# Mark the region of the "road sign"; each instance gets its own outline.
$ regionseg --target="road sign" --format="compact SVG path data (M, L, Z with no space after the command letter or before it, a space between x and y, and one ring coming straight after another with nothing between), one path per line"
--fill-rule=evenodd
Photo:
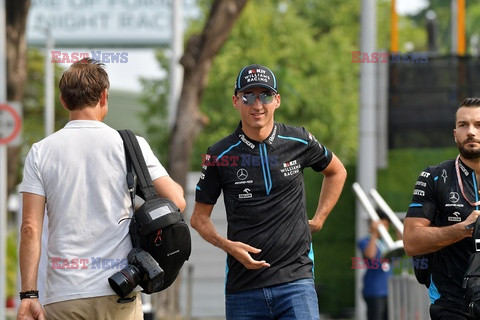
M11 102L7 104L0 104L0 145L18 145L20 142L21 129L22 125L21 107L20 103Z

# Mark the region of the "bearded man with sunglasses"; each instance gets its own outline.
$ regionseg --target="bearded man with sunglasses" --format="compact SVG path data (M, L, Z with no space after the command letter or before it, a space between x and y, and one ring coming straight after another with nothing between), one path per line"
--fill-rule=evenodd
M346 178L346 171L342 163L331 151L321 144L305 128L289 126L274 121L274 114L281 101L276 77L271 70L261 65L256 64L243 67L236 79L232 100L234 108L239 112L241 121L234 132L211 146L204 157L201 177L196 187L196 203L191 218L191 224L204 239L227 253L226 296L226 319L319 319L318 303L313 278L313 265L312 232L319 231L339 198ZM307 216L305 198L303 171L307 166L324 175L318 206L311 220ZM222 237L217 231L211 220L211 212L222 190L224 196L228 227L227 238Z
M456 113L455 127L453 134L459 150L459 155L453 160L448 160L436 165L427 167L419 176L414 188L413 197L405 219L403 240L406 253L411 256L433 253L433 259L429 259L431 270L429 292L431 302L430 315L432 320L456 320L475 319L468 312L463 296L462 284L471 254L475 252L472 238L473 226L480 214L479 208L480 146L480 98L467 98L459 106Z

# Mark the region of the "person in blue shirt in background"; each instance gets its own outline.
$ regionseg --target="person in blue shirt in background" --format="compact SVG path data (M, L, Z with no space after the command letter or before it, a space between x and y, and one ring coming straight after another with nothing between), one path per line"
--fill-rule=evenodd
M386 245L379 235L378 225L383 224L388 231L390 225L390 221L387 215L379 209L376 210L380 220L370 222L370 227L369 234L358 241L358 246L362 253L364 259L370 260L362 265L367 269L363 279L363 289L362 293L367 306L367 320L388 320L388 305L387 301L388 291L388 280L392 273L392 269L388 260L382 258L382 255L387 249Z

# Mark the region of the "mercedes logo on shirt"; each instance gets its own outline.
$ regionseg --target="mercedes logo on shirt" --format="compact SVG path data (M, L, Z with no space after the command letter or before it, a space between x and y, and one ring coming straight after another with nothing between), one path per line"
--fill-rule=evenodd
M451 203L457 203L459 200L459 194L456 192L450 192L449 199Z
M245 180L248 176L248 174L247 170L242 168L237 171L237 178L241 180Z

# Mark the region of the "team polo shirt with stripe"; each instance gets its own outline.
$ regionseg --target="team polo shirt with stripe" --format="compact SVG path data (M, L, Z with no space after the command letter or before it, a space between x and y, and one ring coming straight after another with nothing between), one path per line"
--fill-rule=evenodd
M290 126L275 122L271 134L262 142L251 140L241 130L241 121L235 132L211 146L203 157L202 174L196 187L196 202L214 205L223 190L228 225L227 232L228 239L245 243L262 250L259 254L251 254L255 260L264 260L272 266L256 270L248 270L232 256L227 255L226 293L233 293L313 277L313 252L311 248L311 234L309 229L304 188L303 169L309 167L318 172L324 171L332 159L332 152L322 145L305 128Z
M407 212L406 217L424 218L429 220L433 226L440 227L450 226L464 221L475 210L479 210L479 206L472 205L469 201L475 202L480 200L480 196L475 171L460 160L458 162L458 169L454 160L448 160L436 165L427 167L420 174L415 184L411 203ZM475 251L473 238L469 237L447 246L435 252L432 264L431 282L429 292L431 303L449 308L465 311L464 292L462 288L464 275L467 269L470 257ZM461 181L463 192L459 182Z

